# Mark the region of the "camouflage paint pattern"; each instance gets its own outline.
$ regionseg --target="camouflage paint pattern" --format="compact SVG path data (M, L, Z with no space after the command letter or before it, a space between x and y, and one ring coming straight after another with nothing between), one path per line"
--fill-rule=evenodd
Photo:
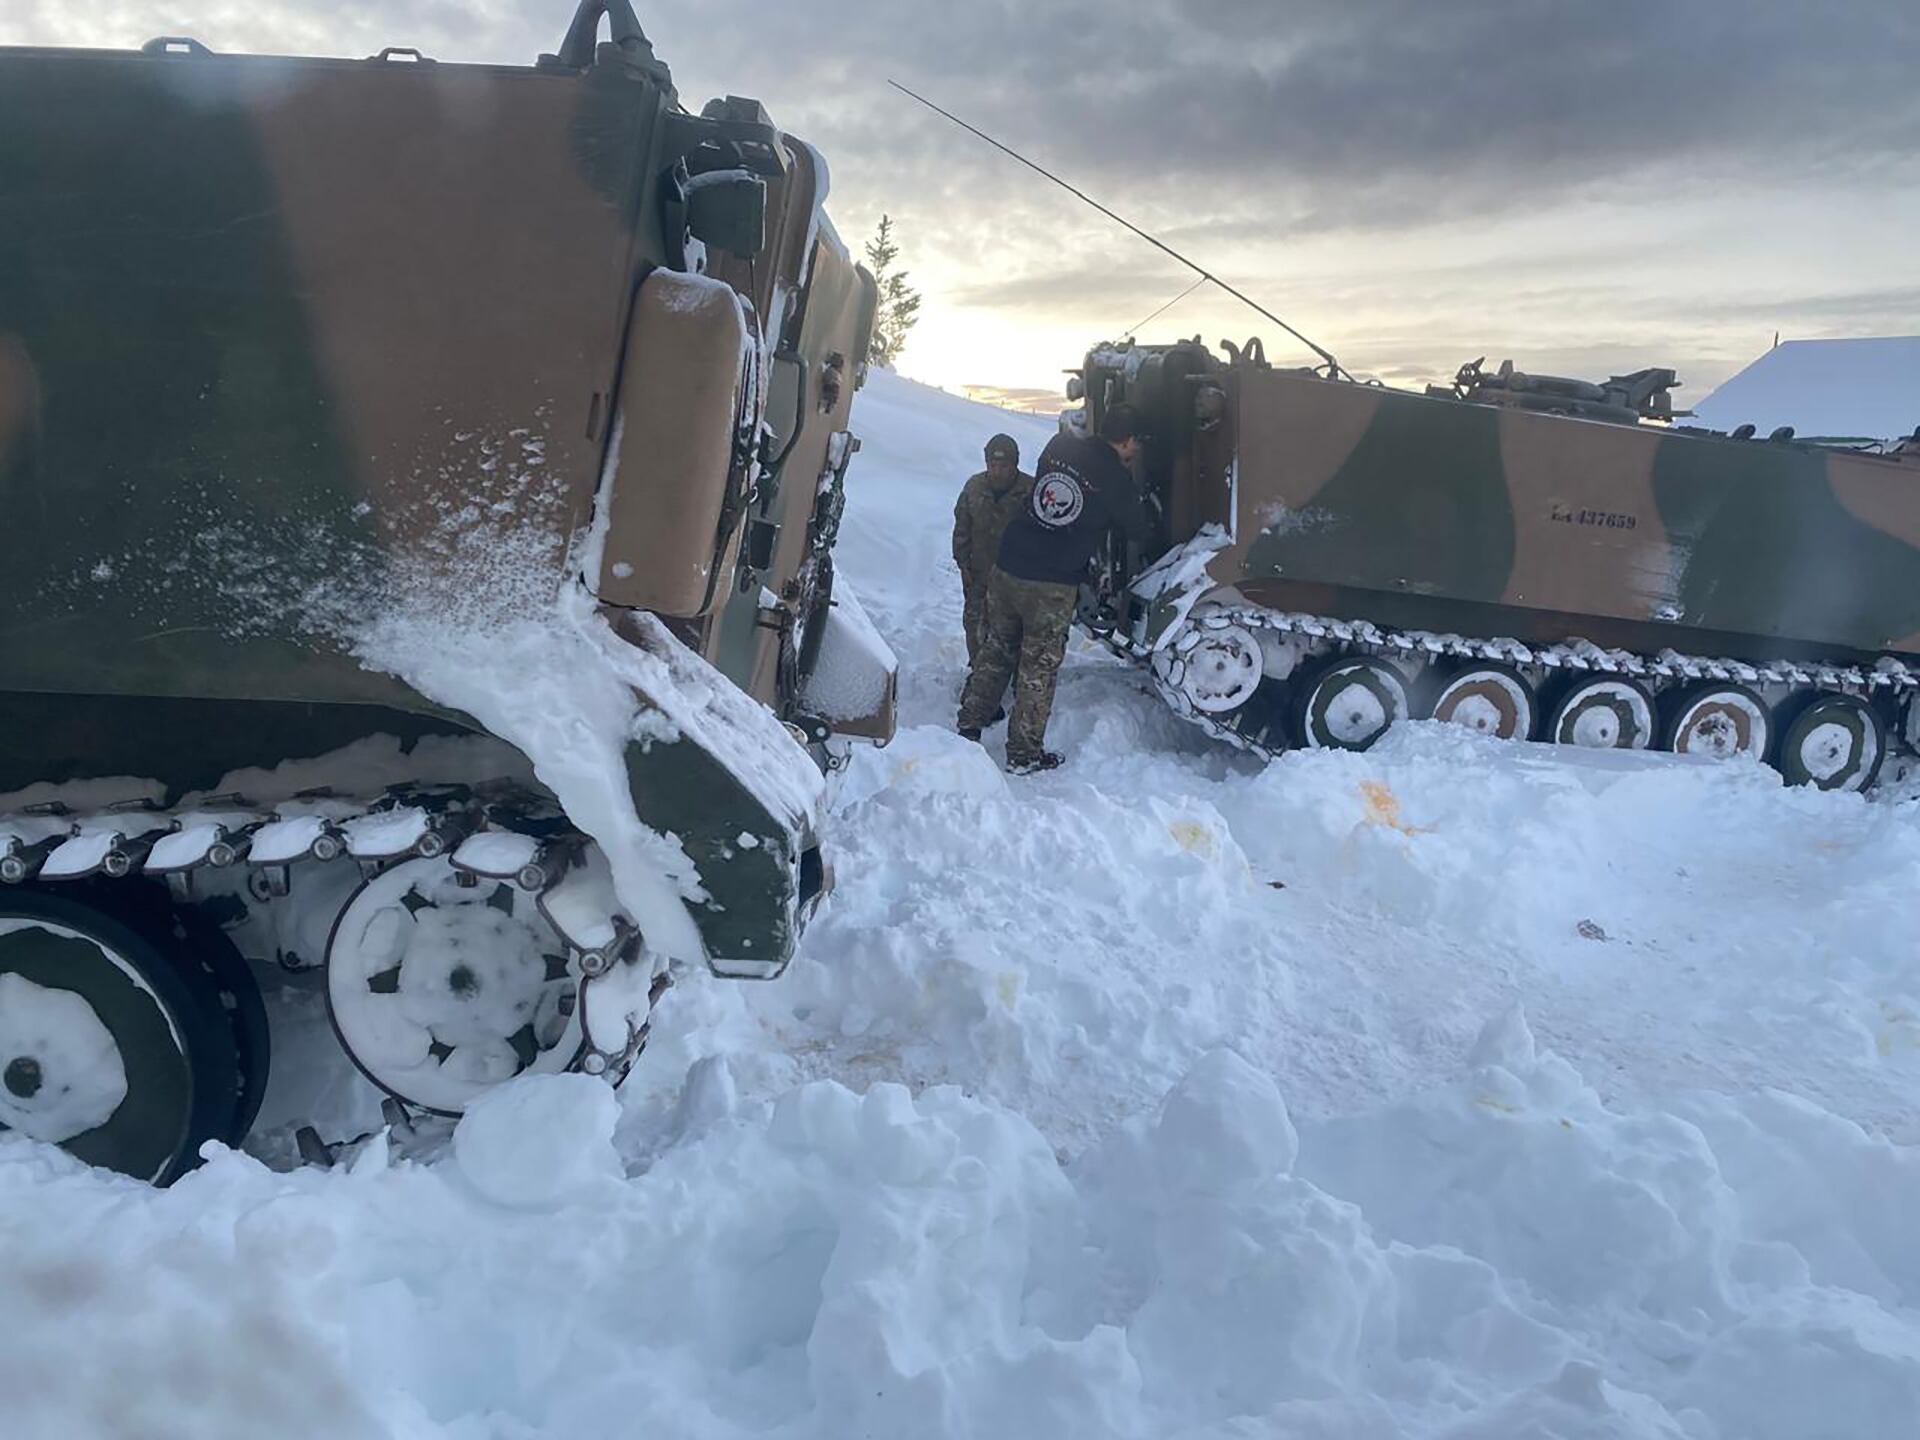
M604 469L633 296L649 270L688 263L663 181L678 160L699 171L737 163L741 137L766 166L766 243L749 254L708 246L708 270L736 286L805 393L785 426L786 462L761 478L752 516L780 537L763 569L748 569L739 534L693 538L729 558L724 605L671 625L677 636L786 719L798 693L800 643L831 597L823 493L839 493L848 414L873 310L871 278L854 266L821 211L827 179L816 154L770 125L752 102L725 101L710 119L681 112L662 65L605 43L585 69L187 54L0 48L0 578L0 793L40 782L132 773L184 791L236 767L324 752L370 732L412 736L473 727L393 678L361 667L340 632L361 608L424 572L467 578L534 601L560 583ZM718 758L688 738L628 756L641 818L682 838L714 900L697 918L712 955L784 956L813 836L769 815ZM755 852L731 844L743 828L784 838Z
M982 650L970 669L958 720L960 729L983 729L1001 703L1010 680L1014 687L1014 701L1008 724L1007 755L1010 766L1037 758L1043 751L1059 671L1075 611L1078 590L1073 586L1018 578L996 569L989 587L987 631Z
M1210 520L1228 529L1233 541L1210 561L1209 575L1258 604L1379 624L1550 643L1575 637L1650 654L1665 648L1749 659L1920 655L1920 465L1909 459L1645 424L1624 425L1477 404L1214 359L1195 344L1140 352L1095 351L1085 379L1095 406L1128 400L1148 416L1147 488L1161 499L1164 546L1181 544ZM1184 362L1169 382L1148 361L1172 354Z

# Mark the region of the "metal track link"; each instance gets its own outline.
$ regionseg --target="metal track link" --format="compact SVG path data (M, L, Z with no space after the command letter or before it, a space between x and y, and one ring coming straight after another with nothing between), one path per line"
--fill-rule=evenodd
M79 881L99 876L117 880L140 876L163 878L177 885L197 872L238 867L279 871L302 860L352 859L365 868L377 868L409 858L448 855L456 869L479 878L512 879L528 889L540 889L585 838L569 826L536 822L520 828L517 807L465 794L446 798L411 789L368 804L322 798L304 798L272 807L254 807L239 797L223 797L177 812L131 804L77 812L55 803L0 817L0 883Z
M1574 674L1603 673L1653 680L1716 680L1754 686L1772 684L1863 694L1909 694L1920 689L1920 673L1894 657L1884 657L1872 668L1780 660L1757 663L1728 658L1687 655L1668 648L1651 658L1578 640L1540 647L1505 638L1485 639L1423 631L1405 631L1354 621L1240 605L1200 607L1158 645L1149 649L1116 632L1104 638L1118 652L1146 666L1159 694L1174 712L1226 744L1272 759L1287 749L1260 743L1194 706L1180 684L1183 673L1181 658L1208 632L1232 628L1334 642L1355 653L1427 663L1440 659L1473 659Z

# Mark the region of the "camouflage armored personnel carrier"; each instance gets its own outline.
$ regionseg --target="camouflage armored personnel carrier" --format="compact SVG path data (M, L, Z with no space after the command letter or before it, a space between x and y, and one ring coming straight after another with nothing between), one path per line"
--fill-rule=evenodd
M450 1114L508 1076L572 1068L623 1076L674 964L748 978L779 974L829 880L816 835L823 749L835 734L884 740L892 729L893 663L831 567L875 294L822 213L828 180L821 157L740 97L686 111L626 0L585 0L558 51L525 68L442 63L403 49L356 61L234 56L166 38L133 52L0 48L0 834L0 1122L93 1162L164 1183L192 1165L205 1140L239 1141L260 1106L271 1040L255 967L321 970L333 1028L360 1070L408 1107Z
M1268 753L1293 745L1366 749L1400 717L1432 717L1514 740L1768 759L1792 782L1853 791L1873 784L1891 750L1910 754L1920 731L1920 439L1862 451L1797 444L1789 432L1720 434L1670 425L1673 371L1649 370L1597 384L1464 366L1454 384L1419 394L1268 365L1257 342L1216 355L1197 342L1098 347L1068 388L1097 421L1109 405L1132 405L1148 437L1138 472L1159 533L1144 555L1110 557L1102 607L1082 615L1151 670L1161 695L1180 713L1231 744Z

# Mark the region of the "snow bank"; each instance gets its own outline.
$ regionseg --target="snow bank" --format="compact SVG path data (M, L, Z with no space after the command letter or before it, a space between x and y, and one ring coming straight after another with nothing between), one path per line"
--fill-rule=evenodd
M1461 1075L1416 1100L1296 1130L1272 1077L1227 1050L1204 1055L1158 1105L1067 1166L1023 1118L950 1088L873 1087L863 1096L827 1080L737 1107L726 1084L693 1097L649 1169L623 1177L614 1158L612 1096L580 1076L515 1081L460 1121L450 1165L393 1163L376 1143L346 1171L279 1174L231 1153L157 1197L8 1136L0 1141L1 1379L13 1436L326 1434L823 1436L1515 1435L1790 1437L1899 1434L1920 1405L1920 1354L1909 1319L1920 1278L1903 1218L1920 1205L1920 1161L1803 1102L1703 1100L1687 1115L1611 1109L1512 1012L1495 1017ZM1808 1209L1806 1173L1814 1163L1874 1182ZM76 1354L89 1355L90 1384L62 1379Z
M510 1209L553 1210L570 1199L590 1198L596 1181L620 1176L620 1162L612 1141L619 1110L614 1090L601 1081L578 1073L533 1076L485 1095L466 1109L453 1137L453 1157L461 1176L488 1200Z
M1045 777L1006 777L999 732L972 746L951 731L964 657L957 576L945 556L952 498L996 430L1037 451L1051 424L959 402L879 373L862 393L842 557L882 638L901 655L902 734L841 775L830 819L838 886L781 983L751 988L694 975L672 992L618 1104L572 1078L516 1083L467 1117L438 1157L402 1164L374 1143L344 1170L280 1174L229 1153L164 1194L81 1171L51 1150L0 1136L0 1334L8 1434L532 1436L568 1434L1255 1437L1877 1437L1906 1433L1920 1409L1920 1125L1920 807L1787 789L1761 767L1576 756L1411 725L1366 754L1299 753L1265 766L1212 744L1168 714L1134 669L1079 641L1068 656L1050 738L1069 759ZM275 1038L296 1069L338 1059L318 1006ZM340 1137L360 1112L317 1086L306 1117ZM533 653L491 661L498 677L551 675Z

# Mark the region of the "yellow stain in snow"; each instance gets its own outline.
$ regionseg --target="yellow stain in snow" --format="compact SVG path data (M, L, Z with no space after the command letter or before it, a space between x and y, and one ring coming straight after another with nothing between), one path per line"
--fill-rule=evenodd
M1016 1009L1023 986L1022 975L1017 972L1001 972L996 979L996 989L998 997L1003 1007L1010 1011Z
M1184 849L1205 858L1213 858L1218 852L1218 839L1212 828L1197 821L1189 820L1177 820L1170 823L1168 828L1175 841Z
M1513 1114L1519 1113L1519 1108L1509 1104L1492 1096L1483 1095L1476 1098L1476 1103L1485 1108L1502 1113Z
M1368 823L1382 825L1408 835L1423 833L1419 828L1411 826L1402 819L1398 799L1384 783L1374 780L1366 780L1359 783L1365 809L1364 819Z
M1920 1050L1920 1024L1912 1012L1903 1006L1883 1001L1880 1006L1885 1024L1876 1035L1876 1049L1881 1058L1889 1057L1897 1051Z

